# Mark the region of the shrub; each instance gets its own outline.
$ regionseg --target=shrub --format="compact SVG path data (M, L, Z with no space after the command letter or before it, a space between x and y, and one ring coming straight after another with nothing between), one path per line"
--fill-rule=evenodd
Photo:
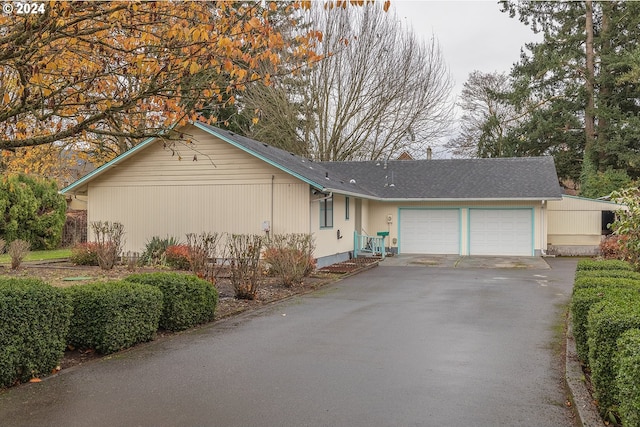
M575 340L577 355L581 361L587 363L589 350L587 332L587 322L589 310L597 303L610 296L617 296L631 292L636 292L640 293L640 283L622 280L610 282L605 286L584 287L575 289L571 302L571 311L573 326L573 335Z
M622 278L640 280L640 273L638 272L626 270L582 270L576 272L576 279L587 277L599 277Z
M32 249L53 249L59 246L62 238L62 232L66 217L65 213L67 206L64 196L58 194L57 186L54 181L41 178L36 178L24 175L6 175L0 179L0 234L8 241L20 239L29 242Z
M140 263L144 265L150 265L165 264L165 253L168 247L181 244L176 237L169 237L161 238L158 236L153 236L145 245L145 249L140 258Z
M199 277L208 279L215 282L224 264L227 251L227 245L222 243L222 238L225 233L214 233L204 232L199 234L191 233L187 233L187 245L189 249L189 260L192 273Z
M5 249L6 243L6 241L5 240L0 238L0 254L3 254Z
M218 297L216 289L209 282L199 279L195 276L176 273L142 273L128 276L125 280L137 283L142 283L156 287L162 291L163 297L163 308L159 326L167 330L177 331L186 329L198 324L205 323L213 320Z
M36 279L0 278L0 387L9 386L19 381L23 382L39 376L49 374L59 363L64 353L71 312L71 307L64 292Z
M106 270L112 269L117 262L120 256L124 242L124 225L118 222L98 221L91 224L95 240L98 262L101 269Z
M640 286L640 280L631 278L621 277L597 276L580 276L575 279L573 291L574 293L580 289L593 288L623 287L636 286ZM631 273L635 273L622 270L620 272Z
M19 268L24 258L29 252L30 245L29 242L20 239L16 239L10 243L7 251L11 258L11 269L15 270Z
M620 260L594 260L589 259L585 260L580 260L577 265L577 271L590 270L627 270L632 271L633 269L631 265L627 262Z
M114 281L110 282L97 282L64 289L70 297L73 310L68 339L68 343L73 346L83 348L94 348L98 353L108 354L154 338L162 311L162 292L156 288L138 283L130 283L123 281Z
M98 266L97 245L93 242L88 242L84 243L79 243L74 246L71 251L70 260L73 264L79 265Z
M191 267L189 255L189 247L186 245L171 245L166 248L165 255L165 261L168 266L175 269L184 270L190 270Z
M615 358L616 375L617 399L620 403L619 408L619 412L624 426L640 426L640 381L640 329L632 329L623 333L617 341L618 352Z
M284 285L289 287L301 283L303 278L312 272L315 267L315 260L313 256L314 245L313 238L310 234L287 234L283 235L274 235L268 244L263 254L264 260L269 266L269 272L274 275L280 277Z
M230 259L230 278L235 291L236 298L253 300L262 281L262 269L260 263L260 256L263 246L264 238L259 235L237 235L235 234L228 237L227 246Z
M618 395L615 383L614 355L617 349L617 339L626 331L633 328L640 328L640 294L633 292L610 295L594 305L589 312L587 326L589 354L589 363L592 375L592 381L601 414L605 416L618 403L616 397Z
M623 244L624 237L617 235L613 234L608 236L603 240L601 242L599 246L601 255L605 260L609 260L614 259L621 260L625 259L625 248Z

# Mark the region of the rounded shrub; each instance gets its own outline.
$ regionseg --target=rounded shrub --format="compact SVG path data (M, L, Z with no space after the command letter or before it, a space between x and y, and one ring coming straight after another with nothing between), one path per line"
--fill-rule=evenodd
M630 329L640 328L640 294L633 292L627 292L608 296L591 307L588 316L587 326L589 357L589 363L592 375L592 381L601 414L605 415L620 402L617 401L616 372L614 366L614 356L617 350L617 340L625 332Z
M571 304L571 311L573 326L573 334L576 345L576 351L579 358L583 363L588 363L588 348L587 325L588 314L591 307L605 298L612 296L623 296L631 291L640 294L640 283L619 281L620 282L611 282L604 286L593 286L576 288L572 297Z
M9 386L17 382L23 382L39 376L49 374L59 363L64 353L71 312L71 308L68 298L62 290L51 286L40 280L15 278L0 278L0 387Z
M162 315L160 319L160 327L172 331L178 331L187 329L193 326L213 320L218 297L217 292L211 283L192 275L159 272L157 273L143 273L130 275L125 280L137 283L142 283L156 287L161 290L164 298Z
M622 334L617 342L618 351L615 358L616 373L617 399L620 402L619 407L619 413L624 426L640 426L640 329L631 329Z
M138 343L148 341L153 339L158 328L160 316L162 312L162 294L160 290L154 287L138 283L131 283L123 281L113 281L111 282L98 282L66 288L65 292L69 295L73 309L73 314L69 328L68 343L73 346L83 348L94 348L98 353L108 354L131 346Z

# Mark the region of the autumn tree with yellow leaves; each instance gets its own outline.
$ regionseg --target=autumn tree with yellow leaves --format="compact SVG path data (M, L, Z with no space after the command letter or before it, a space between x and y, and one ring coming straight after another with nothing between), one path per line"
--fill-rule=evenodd
M266 63L279 64L282 52L287 52L288 72L293 72L321 59L313 50L314 42L322 35L316 30L303 31L293 39L285 39L270 22L271 15L279 6L274 2L184 1L140 2L130 1L69 2L50 1L37 13L21 15L13 13L0 16L0 151L14 151L24 147L82 142L81 150L98 149L109 153L108 157L119 154L145 138L159 136L171 137L169 130L188 121L201 119L199 112L211 107L211 103L232 104L237 93L253 82L261 81L267 84L273 76L259 72L259 65ZM295 26L296 17L310 7L310 1L293 1L286 7L286 15ZM347 1L335 1L330 6L347 7ZM363 5L364 0L350 1L348 5Z

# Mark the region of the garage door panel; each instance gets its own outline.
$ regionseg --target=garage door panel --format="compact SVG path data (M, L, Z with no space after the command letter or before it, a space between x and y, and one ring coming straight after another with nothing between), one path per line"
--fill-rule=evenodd
M460 254L460 213L458 209L406 209L400 211L400 252L405 253L448 254Z
M533 244L532 227L533 216L531 209L470 209L469 216L469 246L471 255L498 255L531 256Z

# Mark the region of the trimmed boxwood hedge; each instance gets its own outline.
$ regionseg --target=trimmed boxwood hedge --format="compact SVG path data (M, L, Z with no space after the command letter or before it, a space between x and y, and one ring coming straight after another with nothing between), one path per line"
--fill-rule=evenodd
M618 403L617 398L618 394L615 381L616 373L614 366L614 358L617 348L617 341L620 336L629 329L640 328L640 294L633 292L608 295L600 302L594 304L588 314L587 331L588 335L589 361L595 392L601 414L604 415Z
M582 270L576 272L575 278L577 279L587 277L601 277L622 278L629 279L640 280L640 273L635 271L623 270Z
M636 292L640 295L640 282L637 283L623 279L619 279L619 281L609 281L606 285L589 287L582 287L574 289L574 293L571 302L571 311L573 327L573 334L576 345L576 351L579 358L583 363L588 363L588 353L587 320L589 311L593 305L601 301L608 296L612 296L623 295L630 292Z
M114 281L110 282L99 282L76 286L65 289L71 300L73 311L68 338L68 343L73 346L81 348L94 348L98 353L108 354L154 338L162 311L162 294L157 288L137 283L131 283L124 281Z
M590 270L627 270L632 271L633 269L631 265L627 262L620 260L597 260L588 259L584 260L580 260L577 265L577 271Z
M160 321L160 327L172 331L180 331L213 320L218 297L217 291L212 284L195 276L175 273L160 273L143 273L130 275L124 280L155 286L161 290L164 296L163 311Z
M38 279L0 278L0 387L9 386L19 381L23 382L39 376L49 374L59 363L63 357L71 312L71 307L65 294L61 289L55 288Z
M632 329L623 333L617 341L618 352L615 357L616 375L616 384L618 393L617 398L619 402L619 412L624 426L640 426L640 329Z
M574 293L581 289L600 287L606 288L609 287L629 287L640 286L640 280L620 277L584 277L577 277L574 283L573 293Z

